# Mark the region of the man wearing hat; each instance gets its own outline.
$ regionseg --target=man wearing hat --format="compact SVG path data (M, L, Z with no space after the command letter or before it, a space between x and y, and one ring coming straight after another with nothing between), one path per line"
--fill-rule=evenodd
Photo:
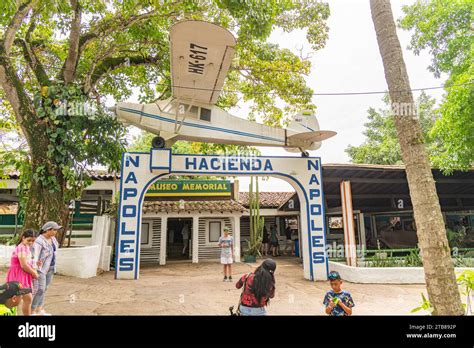
M32 292L32 288L23 288L19 282L14 281L8 282L0 286L0 316L17 316L17 307L20 303L22 299L22 296Z
M62 226L53 221L47 221L42 227L40 231L40 235L37 237L33 246L34 252L34 259L38 268L38 279L33 280L34 295L32 303L32 311L33 315L50 315L44 311L44 299L46 290L51 282L56 269L56 254L59 244L55 236Z

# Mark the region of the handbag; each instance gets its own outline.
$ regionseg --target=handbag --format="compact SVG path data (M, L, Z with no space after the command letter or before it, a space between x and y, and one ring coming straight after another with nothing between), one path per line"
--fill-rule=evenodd
M241 302L246 286L248 278L251 273L248 273L243 285L241 294L237 305L237 309L235 313L232 311L234 310L234 306L230 306L229 309L231 317L232 316L239 316L241 315L240 308Z

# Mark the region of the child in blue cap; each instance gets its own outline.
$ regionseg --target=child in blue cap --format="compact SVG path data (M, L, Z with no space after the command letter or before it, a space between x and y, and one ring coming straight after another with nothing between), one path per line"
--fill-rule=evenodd
M326 308L325 309L326 314L333 316L348 316L352 314L352 309L355 305L350 293L341 289L342 281L340 276L338 272L332 270L328 276L331 288L326 294L324 298L323 303Z

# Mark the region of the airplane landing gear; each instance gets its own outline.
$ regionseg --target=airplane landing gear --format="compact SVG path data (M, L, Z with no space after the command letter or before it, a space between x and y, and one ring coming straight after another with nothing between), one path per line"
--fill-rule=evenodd
M153 138L152 141L151 146L152 144L152 148L156 148L161 149L165 147L165 139L159 136L157 136Z
M309 155L310 155L308 151L304 150L301 148L300 149L301 153L301 157L309 157Z

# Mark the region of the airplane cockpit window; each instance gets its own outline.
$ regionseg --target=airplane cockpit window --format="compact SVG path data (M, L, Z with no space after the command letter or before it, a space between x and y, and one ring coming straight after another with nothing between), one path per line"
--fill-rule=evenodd
M191 106L185 103L179 103L178 112L179 117L182 117L198 119L209 122L211 121L211 109L204 108L193 105ZM168 113L175 114L176 112L176 108L177 102L171 102L162 110Z
M186 115L187 117L198 118L198 113L199 109L197 106L193 106L189 107L189 104L180 103L179 106L179 114L183 116Z
M211 111L210 109L202 108L201 106L200 118L201 120L210 122L211 120Z

